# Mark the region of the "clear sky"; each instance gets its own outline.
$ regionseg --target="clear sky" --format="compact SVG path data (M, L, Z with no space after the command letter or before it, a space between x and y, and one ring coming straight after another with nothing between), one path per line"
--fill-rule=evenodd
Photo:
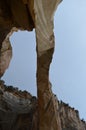
M55 51L52 62L50 72L50 80L52 84L54 93L58 96L59 99L65 101L63 102L69 103L70 106L74 107L79 110L81 118L84 118L86 121L86 105L85 101L86 97L86 0L64 0L60 5L57 10L55 16L55 30L54 28L55 34ZM18 87L21 89L30 91L33 95L36 95L36 52L35 50L36 46L35 35L34 31L32 32L23 32L19 31L18 33L14 33L11 38L11 42L13 47L13 56L9 69L8 69L3 77L8 85L15 85L13 86Z

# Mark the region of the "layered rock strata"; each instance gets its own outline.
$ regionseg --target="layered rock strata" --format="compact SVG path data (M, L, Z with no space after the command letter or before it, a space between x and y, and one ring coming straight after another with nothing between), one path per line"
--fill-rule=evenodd
M17 89L19 88L15 88L11 86L6 86L3 81L0 81L0 130L38 130L39 128L39 120L38 109L39 111L38 103L38 99L26 91L22 91ZM78 111L73 108L72 108L67 104L61 101L58 101L56 95L52 94L52 95L54 98L55 99L54 106L57 107L58 114L56 115L54 115L53 111L51 111L52 103L52 97L48 105L50 106L48 110L47 108L49 107L47 106L45 114L45 121L48 122L49 122L49 119L52 126L55 125L51 123L55 123L53 121L54 116L57 116L58 116L59 120L59 125L61 126L61 130L86 130L86 123L83 119L81 120L80 121L79 113ZM52 116L52 118L50 120L49 117L46 117L46 112L51 114Z

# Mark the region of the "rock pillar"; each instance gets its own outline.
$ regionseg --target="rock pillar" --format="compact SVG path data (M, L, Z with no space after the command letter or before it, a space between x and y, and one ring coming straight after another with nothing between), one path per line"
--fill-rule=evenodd
M52 58L53 53L54 49L52 48L48 50L44 53L46 54L40 55L42 56L37 55L37 85L38 89L37 87L38 93L38 110L39 114L38 112L39 116L39 130L61 130L61 128L59 120L58 109L58 105L55 100L54 96L51 89L51 85L49 81L49 69Z

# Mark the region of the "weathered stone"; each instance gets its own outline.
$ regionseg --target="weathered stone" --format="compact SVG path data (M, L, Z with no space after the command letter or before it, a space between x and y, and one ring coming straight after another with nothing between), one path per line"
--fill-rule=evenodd
M9 64L11 57L12 52L10 47L10 56L7 50L5 48L5 52L3 53L2 49L7 47L5 46L4 48L4 42L9 40L7 36L7 35L11 30L13 27L17 27L19 29L27 30L31 32L34 27L36 32L37 50L37 84L38 104L39 122L38 129L41 130L61 130L60 120L59 118L58 109L58 105L59 104L55 103L55 99L53 95L49 81L49 74L50 62L51 64L54 48L54 34L53 30L54 26L53 24L54 14L57 7L61 1L61 0L36 0L1 0L0 3L0 25L2 34L0 37L1 37L0 46L0 72L2 76ZM4 66L1 65L4 64Z
M12 49L9 38L15 30L16 32L17 30L17 28L12 28L8 34L6 36L2 43L2 45L0 51L0 77L4 74L6 70L9 66L10 61L12 57Z
M23 91L23 92L19 90L19 92L17 88L13 88L12 86L8 86L4 85L4 82L2 81L0 81L0 130L38 130L37 127L38 129L37 121L38 123L37 119L38 121L37 115L38 117L37 110L37 101L36 97L32 97L32 95L25 91Z
M86 130L86 122L84 120L80 120L79 114L78 110L76 110L73 108L72 108L67 104L61 101L60 103L59 101L59 113L61 124L62 130Z
M10 35L8 34L12 34L13 31L17 31L13 28L16 27L19 29L31 31L34 27L34 22L33 24L32 15L31 17L30 12L28 8L23 2L22 0L1 0L0 3L0 78L4 73L6 69L7 69L11 59L12 54L12 50L9 39Z
M39 117L39 130L61 130L60 122L57 109L58 107L59 106L55 104L55 100L53 95L49 81L49 73L50 63L51 63L54 50L54 36L53 27L54 29L53 22L54 14L57 7L61 1L62 0L47 0L49 1L43 0L39 0L41 1L35 0L34 2L35 20L36 40L37 38L37 89L38 95Z
M39 55L40 55L45 51L50 50L48 49L54 48L54 35L53 31L54 25L53 27L54 22L53 24L54 20L54 14L58 5L59 5L62 0L52 0L54 1L50 0L39 0L41 1L35 0L34 3L35 20L35 22L36 35L37 41L37 50Z
M27 6L26 7L26 3L25 5L22 0L11 0L10 5L12 13L13 19L14 24L23 29L29 30L30 31L34 28L34 24L29 10Z
M11 86L6 86L3 81L0 80L0 130L38 130L39 118L38 109L39 111L38 103L38 99L26 91L22 91L17 89L19 88L15 88ZM48 103L48 105L47 103L44 109L44 112L45 122L42 120L41 125L43 125L43 129L46 123L44 123L46 122L49 124L44 128L50 129L48 127L48 125L51 125L51 127L53 126L52 130L54 127L56 128L54 120L55 117L56 119L56 115L59 120L58 125L62 126L61 127L61 130L86 130L86 123L84 120L80 120L79 116L79 112L73 108L72 108L67 104L61 101L62 102L59 102L56 96L52 94L52 96ZM53 111L53 98L54 100L54 107L57 108L57 112ZM48 101L48 94L47 96L45 92L45 99L42 101L46 100ZM49 116L49 118L46 117L46 112L47 114L48 112L47 116ZM52 119L51 117L50 115L52 115ZM41 103L42 104L44 102L41 102ZM51 88L51 83L50 86Z
M61 130L61 127L59 121L58 113L57 108L58 110L58 104L55 103L55 99L52 92L50 83L49 82L49 67L52 59L52 55L54 50L53 48L51 49L50 49L45 53L42 55L38 57L37 58L37 81L38 91L37 89L38 93L38 100L39 112L38 110L39 114L39 125L40 123L39 128L41 130Z
M0 77L4 74L6 69L8 68L10 61L12 57L12 48L8 37L5 37L7 38L3 41L1 50L0 55Z

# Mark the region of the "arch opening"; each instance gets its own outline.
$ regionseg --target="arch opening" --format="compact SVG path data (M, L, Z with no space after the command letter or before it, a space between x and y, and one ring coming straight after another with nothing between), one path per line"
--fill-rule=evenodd
M36 83L36 52L35 35L34 31L30 32L30 33L27 31L17 31L19 32L14 32L10 38L10 40L12 48L13 53L12 55L12 59L10 63L9 67L6 71L3 77L1 78L6 81L4 82L8 85L14 85L12 86L17 87L22 90L26 90L30 92L31 94L36 96L37 95L36 88L37 90Z

